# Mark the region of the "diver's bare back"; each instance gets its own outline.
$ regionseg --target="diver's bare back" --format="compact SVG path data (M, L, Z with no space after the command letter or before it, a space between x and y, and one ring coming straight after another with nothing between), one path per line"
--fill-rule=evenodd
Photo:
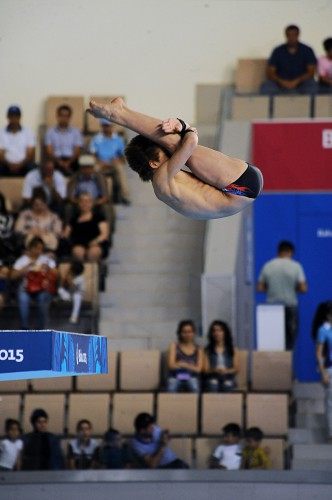
M167 174L167 162L158 168L154 174L152 182L153 188L157 198L179 213L189 218L209 220L227 217L239 212L255 200L252 199L224 192L204 182L189 172L181 170L169 181Z

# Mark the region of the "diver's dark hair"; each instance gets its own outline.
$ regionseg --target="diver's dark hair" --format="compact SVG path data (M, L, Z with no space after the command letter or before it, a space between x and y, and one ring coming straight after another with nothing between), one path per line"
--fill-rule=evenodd
M142 181L146 182L151 181L153 177L154 169L149 165L149 161L158 161L159 157L159 150L163 149L151 140L141 135L137 135L130 141L125 150L125 154L128 164L133 171L137 172Z

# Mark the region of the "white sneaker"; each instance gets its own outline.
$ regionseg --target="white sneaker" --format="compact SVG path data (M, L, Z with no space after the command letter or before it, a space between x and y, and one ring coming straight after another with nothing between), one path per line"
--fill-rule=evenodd
M70 301L71 299L70 293L64 288L63 287L59 287L58 290L58 294L61 299L66 301Z

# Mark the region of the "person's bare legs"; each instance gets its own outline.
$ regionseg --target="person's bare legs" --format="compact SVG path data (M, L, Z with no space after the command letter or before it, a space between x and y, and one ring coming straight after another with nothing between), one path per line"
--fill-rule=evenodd
M88 112L97 118L105 118L112 122L129 129L150 139L165 149L171 154L175 151L181 140L178 134L164 132L162 126L162 120L148 116L132 110L127 107L121 98L119 97L105 104L101 104L91 101ZM188 161L187 165L195 176L207 183L218 188L225 187L238 179L246 169L247 165L244 161L234 158L229 157L218 151L198 145L194 152Z

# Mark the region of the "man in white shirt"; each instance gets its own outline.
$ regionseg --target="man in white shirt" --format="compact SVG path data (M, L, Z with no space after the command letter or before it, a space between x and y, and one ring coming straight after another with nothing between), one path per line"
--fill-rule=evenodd
M62 207L67 195L67 183L63 174L55 169L54 161L50 159L46 159L44 163L40 165L38 169L34 169L25 176L22 191L22 196L24 205L30 205L34 189L37 187L42 187L46 195L49 208L58 213L62 213Z
M21 114L21 109L17 106L10 106L7 111L8 125L4 129L0 130L0 176L24 175L31 170L36 167L34 160L35 160L35 140L33 132L20 124Z

